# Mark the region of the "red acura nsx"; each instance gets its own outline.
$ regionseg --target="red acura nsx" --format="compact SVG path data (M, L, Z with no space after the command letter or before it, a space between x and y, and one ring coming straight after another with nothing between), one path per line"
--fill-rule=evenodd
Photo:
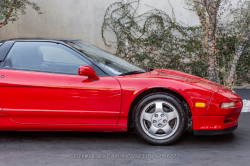
M178 71L165 69L142 69L126 61L96 47L79 40L65 39L13 39L0 42L0 130L27 130L50 131L54 130L69 131L110 131L125 132L132 128L139 136L150 144L159 145L171 144L179 139L191 123L195 135L214 135L230 133L237 128L239 116L243 105L241 98L231 90L221 85L193 75Z

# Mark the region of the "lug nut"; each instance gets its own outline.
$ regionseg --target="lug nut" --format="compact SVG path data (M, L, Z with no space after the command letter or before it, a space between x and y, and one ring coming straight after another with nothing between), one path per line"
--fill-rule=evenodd
M163 126L161 125L163 124L158 124L159 127Z
M155 117L158 117L158 114L155 114Z
M165 123L167 123L167 120L165 119L162 121Z
M157 123L157 121L155 120L153 120L153 123Z
M161 114L161 117L164 117L164 114Z

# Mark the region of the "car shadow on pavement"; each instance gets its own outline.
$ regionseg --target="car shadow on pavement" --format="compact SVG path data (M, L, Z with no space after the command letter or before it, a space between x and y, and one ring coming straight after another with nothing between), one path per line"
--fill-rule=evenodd
M26 141L41 142L41 141L48 142L58 142L62 141L63 142L67 141L67 143L74 142L78 141L86 144L96 142L106 144L127 144L129 141L129 144L134 144L149 145L138 137L136 133L122 132L79 132L57 131L0 131L0 142L22 142ZM232 133L226 135L208 136L195 136L192 131L187 130L179 141L171 145L186 145L184 144L192 145L192 144L196 145L200 144L204 145L204 143L213 145L220 144L228 144L234 141L235 135Z
M227 134L223 135L204 136L195 136L193 132L191 131L186 131L181 140L182 141L179 141L180 144L187 144L188 142L189 146L191 144L202 144L206 143L211 144L229 144L234 141L235 137L234 133ZM176 143L178 144L178 142Z

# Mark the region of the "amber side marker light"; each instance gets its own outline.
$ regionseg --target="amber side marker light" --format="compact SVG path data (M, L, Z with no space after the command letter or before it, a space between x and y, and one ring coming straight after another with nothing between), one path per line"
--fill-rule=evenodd
M203 108L207 105L205 103L201 102L196 102L195 105L195 107L199 107Z

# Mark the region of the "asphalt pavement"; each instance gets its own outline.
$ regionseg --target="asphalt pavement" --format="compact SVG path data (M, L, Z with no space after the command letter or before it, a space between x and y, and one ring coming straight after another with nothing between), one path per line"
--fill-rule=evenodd
M235 89L236 93L237 93L242 97L240 98L245 99L250 100L250 89Z
M206 166L210 165L215 166L240 165L245 166L249 165L250 159L250 124L249 126L250 113L241 113L239 120L239 124L238 129L228 135L214 136L194 136L193 131L187 131L181 140L176 144L168 146L153 146L148 144L142 140L134 133L118 133L74 132L62 132L14 131L0 131L0 166L43 166L47 165L58 166L92 166L90 165L120 166L124 165L128 166L137 165L135 166L146 165L154 166L157 165L179 165Z

